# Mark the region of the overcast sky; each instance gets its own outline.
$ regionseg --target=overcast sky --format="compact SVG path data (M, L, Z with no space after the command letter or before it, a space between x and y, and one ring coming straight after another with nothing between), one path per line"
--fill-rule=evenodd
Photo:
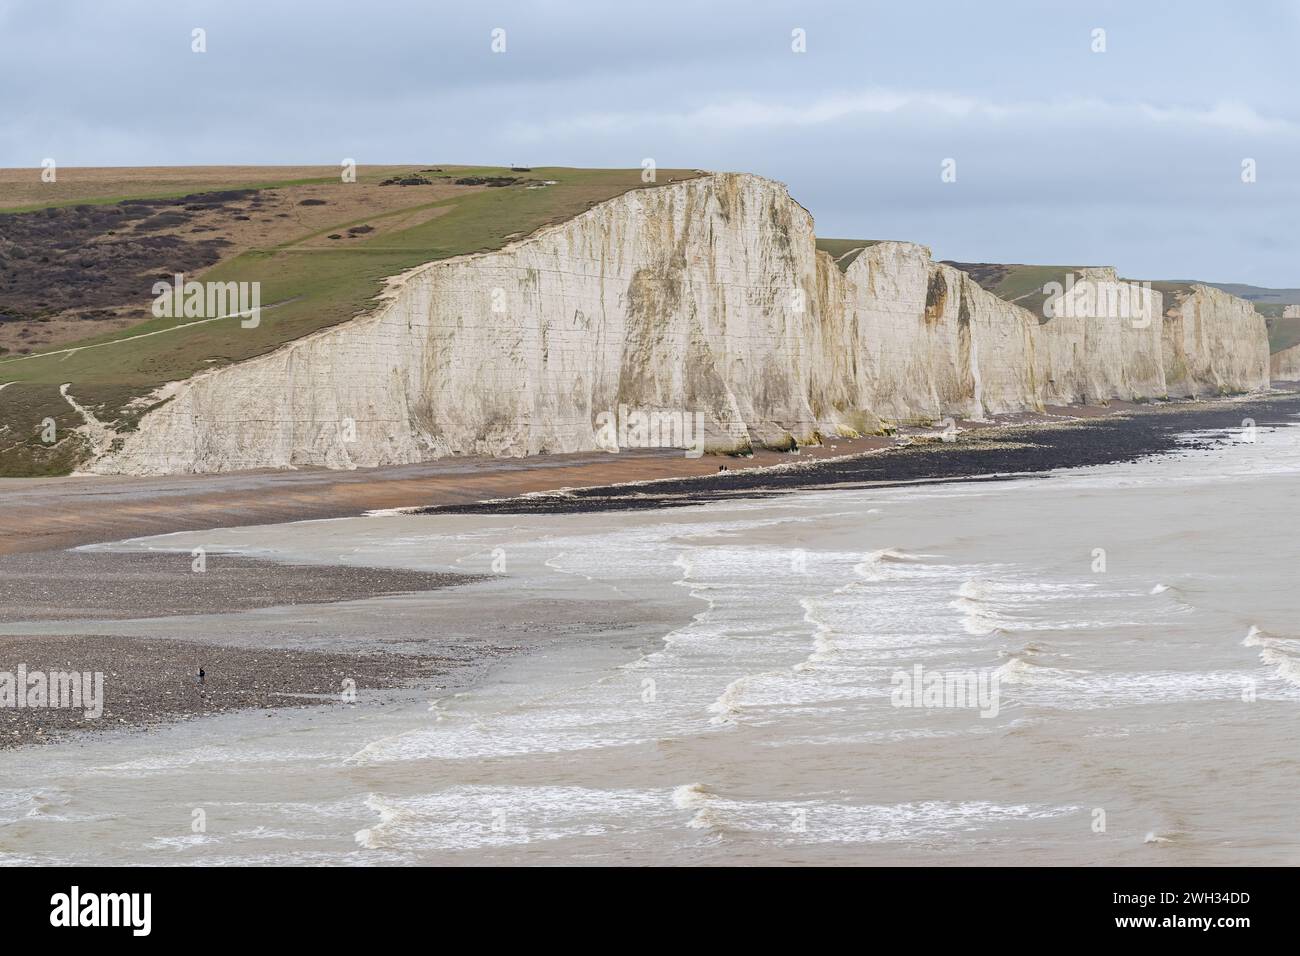
M1300 0L1196 2L1038 0L799 2L436 2L311 0L303 3L103 0L0 0L0 165L28 167L52 156L61 166L262 163L506 163L637 167L646 156L665 166L751 171L780 180L815 215L820 236L907 239L929 244L938 257L957 260L1117 265L1124 275L1300 286ZM191 30L206 29L207 53L191 53ZM941 163L956 160L956 182L941 182ZM505 29L505 53L491 51L493 28ZM1244 159L1255 160L1257 182L1242 183ZM794 29L806 32L806 53L791 51ZM1105 30L1105 52L1092 52L1098 28Z

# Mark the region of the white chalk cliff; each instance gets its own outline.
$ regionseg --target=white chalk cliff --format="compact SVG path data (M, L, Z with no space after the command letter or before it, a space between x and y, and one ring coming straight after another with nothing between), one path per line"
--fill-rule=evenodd
M1163 329L1166 386L1170 397L1185 397L1230 392L1269 385L1270 357L1266 321L1249 302L1213 287L1197 284L1188 291L1175 294L1172 302L1166 302Z
M1053 317L1039 326L1037 365L1045 401L1050 404L1096 403L1113 399L1140 400L1166 396L1162 339L1161 294L1152 290L1124 309L1103 307L1097 302L1085 303L1083 308L1070 309L1061 297L1053 302ZM1080 269L1075 275L1079 289L1087 289L1099 295L1104 292L1127 293L1130 285L1121 282L1111 267Z
M1272 355L1270 361L1270 372L1273 379L1290 382L1300 381L1300 344L1280 350Z
M1269 358L1264 323L1243 300L1198 285L1170 319L1157 304L1147 324L1118 319L1054 319L1046 321L985 291L966 273L933 261L926 247L888 241L868 246L843 270L815 245L812 217L778 183L744 174L712 174L698 179L633 191L495 252L432 262L394 279L372 313L281 346L265 356L213 370L167 388L170 398L94 458L86 467L104 473L162 474L313 465L342 468L416 462L450 454L517 456L602 448L597 416L626 408L704 414L707 448L722 451L878 431L884 421L977 418L1060 403L1220 393L1267 386Z

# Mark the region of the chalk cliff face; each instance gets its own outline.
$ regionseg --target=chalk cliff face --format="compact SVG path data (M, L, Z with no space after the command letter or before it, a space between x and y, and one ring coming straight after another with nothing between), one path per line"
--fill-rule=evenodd
M882 242L865 248L848 267L829 310L852 335L838 347L855 358L858 399L881 417L898 421L937 420L948 416L982 419L986 414L1034 408L1039 404L1033 361L1035 317L985 291L964 272L933 262L928 248L906 242Z
M1178 346L1191 372L1178 380L1194 391L1256 386L1262 347L1266 383L1267 347L1263 326L1244 319L1231 297L1198 299L1177 335L1162 327L1159 308L1146 328L1057 319L1047 322L981 289L965 272L933 262L925 247L892 241L868 246L844 272L815 247L812 217L776 183L749 175L715 174L700 179L631 192L499 251L430 263L394 279L373 313L285 345L263 357L208 372L168 388L171 397L87 465L94 472L152 474L316 465L341 468L414 462L448 454L526 455L607 448L599 419L624 409L702 415L705 447L719 451L875 431L887 420L936 420L1040 408L1043 403L1164 396L1162 357ZM1203 356L1201 349L1218 345L1234 356Z
M813 373L821 361L812 217L777 184L752 176L720 175L629 193L496 253L460 257L419 267L394 281L376 313L288 344L269 355L198 376L180 386L172 400L147 416L117 451L95 462L95 470L150 473L312 465L345 467L414 462L446 454L523 455L601 448L595 420L621 408L704 413L707 446L731 450L755 442L779 444L856 424L878 425L867 409L844 407L846 394Z
M1142 400L1166 396L1162 362L1161 294L1120 280L1112 267L1078 269L1075 290L1085 295L1060 295L1051 301L1052 317L1038 327L1037 367L1046 404L1094 403L1111 399Z
M1166 383L1170 397L1220 394L1268 386L1270 379L1270 357L1265 320L1250 303L1213 287L1198 284L1192 286L1189 292L1176 294L1171 302L1167 302L1163 328L1163 351Z
M1300 381L1300 345L1296 345L1273 354L1270 359L1270 372L1273 379L1290 382Z

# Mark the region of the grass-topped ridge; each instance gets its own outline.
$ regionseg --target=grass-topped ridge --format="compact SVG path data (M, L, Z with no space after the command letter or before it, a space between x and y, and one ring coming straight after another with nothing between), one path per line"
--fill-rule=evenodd
M493 251L629 191L697 177L696 170L659 169L655 184L643 183L640 169L608 169L479 167L435 164L357 168L356 183L347 183L330 167L144 170L59 170L57 183L39 183L39 170L2 171L0 184L26 173L25 185L0 213L0 334L0 417L0 475L67 473L83 452L72 430L84 423L57 389L70 382L69 394L108 425L128 430L145 410L139 400L158 387L212 368L252 358L368 311L388 279L424 263L466 254ZM259 326L245 329L237 317L209 321L151 316L152 284L179 271L203 282L260 282L262 310ZM61 277L61 296L46 295L40 271ZM114 277L113 291L82 279L100 269ZM45 419L55 420L57 441L46 443ZM130 263L131 275L113 274L112 263ZM21 241L5 243L5 224ZM207 259L203 267L174 268Z

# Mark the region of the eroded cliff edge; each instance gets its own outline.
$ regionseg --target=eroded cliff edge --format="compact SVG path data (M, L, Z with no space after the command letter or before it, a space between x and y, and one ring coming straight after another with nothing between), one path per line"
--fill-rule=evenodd
M168 399L125 435L93 436L97 451L87 469L105 473L160 474L316 465L337 468L409 463L449 454L528 455L605 448L597 418L620 409L703 414L706 448L726 451L877 431L885 420L935 420L945 416L977 418L1061 403L1244 391L1269 384L1265 324L1244 301L1198 285L1170 317L1157 292L1148 320L1055 318L1047 321L986 291L962 271L933 261L927 248L887 241L866 247L844 271L815 246L812 217L778 183L745 174L715 174L625 194L499 251L430 263L396 278L372 313L285 345L267 355L199 375L166 389Z

